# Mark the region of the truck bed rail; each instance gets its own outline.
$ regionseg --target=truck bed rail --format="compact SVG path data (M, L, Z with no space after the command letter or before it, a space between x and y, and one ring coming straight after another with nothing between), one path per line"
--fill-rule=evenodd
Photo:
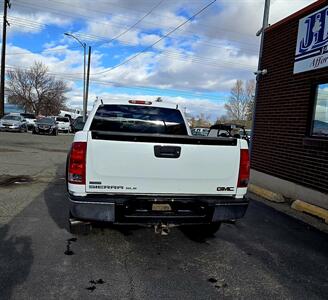
M237 146L237 139L235 138L218 137L218 138L196 136L178 135L153 134L131 133L127 133L104 131L91 131L92 139L105 140L119 141L134 142L157 143L175 144L212 145Z

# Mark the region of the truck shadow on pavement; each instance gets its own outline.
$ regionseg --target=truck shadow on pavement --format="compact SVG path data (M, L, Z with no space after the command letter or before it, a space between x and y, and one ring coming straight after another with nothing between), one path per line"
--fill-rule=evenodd
M96 274L97 278L103 278L106 282L116 283L111 286L113 294L122 292L120 286L126 293L126 298L133 298L140 285L149 293L148 298L169 298L168 293L174 293L171 298L183 298L187 292L195 298L204 298L204 290L208 299L217 297L219 293L229 292L231 297L240 295L232 289L237 288L248 297L263 295L263 299L279 295L286 298L325 298L328 290L327 279L327 257L328 249L327 236L268 207L254 201L250 206L245 218L233 224L224 224L216 235L205 239L187 228L173 229L169 236L155 236L153 229L133 226L110 226L106 224L99 225L89 236L81 236L71 245L75 253L74 260L78 257L79 263L71 267L69 277L73 273L79 274L78 282L83 275L87 284L90 279L90 273ZM66 165L60 164L57 169L56 179L50 183L44 192L44 200L50 216L58 228L68 230L68 215L69 205L64 177ZM17 246L11 239L4 240L5 233L0 232L0 240L9 243L9 248ZM180 289L173 289L168 292L167 288L173 282L179 283ZM78 267L84 262L88 262L88 269L85 273ZM225 280L221 285L211 286L209 280L216 281ZM155 281L157 289L152 289ZM59 231L60 238L64 234ZM193 286L200 287L195 290Z
M9 230L10 226L6 224L0 228L0 299L12 299L12 293L15 287L23 283L27 278L30 272L31 267L33 262L33 255L31 247L32 241L31 237L25 236L20 236L10 235Z
M64 229L68 230L69 203L66 189L65 170L65 164L59 164L57 168L56 175L54 181L50 183L47 187L44 192L44 199L47 206L50 217L54 220L58 227Z

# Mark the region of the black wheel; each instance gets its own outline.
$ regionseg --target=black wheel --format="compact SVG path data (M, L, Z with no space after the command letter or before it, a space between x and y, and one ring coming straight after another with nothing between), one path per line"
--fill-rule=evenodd
M198 226L198 230L201 231L199 232L205 236L212 236L220 229L221 223L219 222L216 223L204 224Z
M221 222L215 222L217 223L203 224L187 226L184 227L184 231L187 235L192 237L197 240L198 239L200 239L208 237L212 237L219 229L221 225Z

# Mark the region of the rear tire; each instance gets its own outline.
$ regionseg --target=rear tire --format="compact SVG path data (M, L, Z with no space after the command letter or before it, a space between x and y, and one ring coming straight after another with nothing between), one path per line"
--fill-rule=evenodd
M216 232L220 229L221 223L222 222L214 222L216 223L204 224L203 224L192 226L195 234L202 237L210 237L214 236Z

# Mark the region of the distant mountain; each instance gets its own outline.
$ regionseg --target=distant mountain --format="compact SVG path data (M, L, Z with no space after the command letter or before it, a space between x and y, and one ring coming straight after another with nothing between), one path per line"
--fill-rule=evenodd
M313 130L313 134L316 135L323 135L328 136L328 123L323 121L315 120L314 123Z

